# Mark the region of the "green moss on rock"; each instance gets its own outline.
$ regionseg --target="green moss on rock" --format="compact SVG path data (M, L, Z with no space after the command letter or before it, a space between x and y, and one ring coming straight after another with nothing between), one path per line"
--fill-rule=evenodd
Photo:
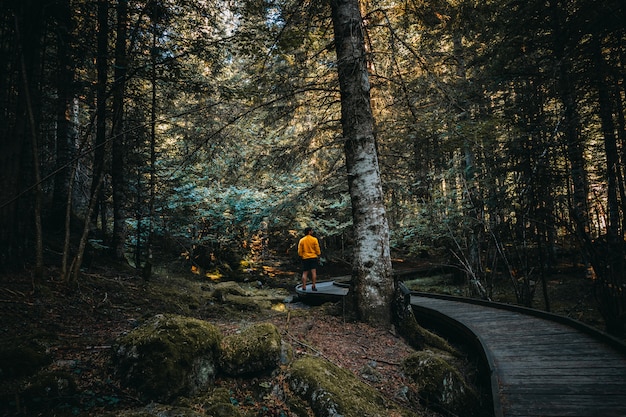
M342 416L347 417L385 417L392 415L411 416L415 414L407 410L400 410L391 404L387 404L383 397L375 390L358 379L349 371L339 367L324 359L307 356L292 362L287 376L290 389L310 405L314 413L318 417Z
M240 333L224 337L220 344L220 367L226 373L233 376L264 372L274 369L282 363L284 358L290 357L290 347L283 343L279 332L276 326L270 323L259 323L243 329Z
M216 284L214 289L213 296L216 300L225 301L226 295L234 295L244 297L251 295L245 290L237 283L233 281L224 281Z
M415 317L412 307L398 285L394 295L393 310L395 324L399 333L400 333L410 346L417 350L422 350L428 346L459 356L459 354L446 340L420 326Z
M260 300L256 298L247 296L242 296L230 294L224 295L224 303L239 311L250 312L260 312L263 310L267 310L271 309L271 303L266 300Z
M175 315L158 315L133 331L117 340L113 354L113 361L123 384L132 387L146 398L154 400L169 400L176 396L193 394L212 384L216 373L216 365L221 333L215 326L201 320Z
M474 389L468 384L459 370L444 358L429 351L419 351L406 358L402 363L402 371L418 385L420 397L424 398L427 402L441 406L454 413L462 412L466 415L471 415L470 411L475 409L478 405L478 396Z

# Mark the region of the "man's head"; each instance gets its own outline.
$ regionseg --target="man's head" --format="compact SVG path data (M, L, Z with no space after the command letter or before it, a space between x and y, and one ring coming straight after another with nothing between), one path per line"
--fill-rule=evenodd
M307 235L312 234L313 230L312 227L306 227L304 230L305 235Z

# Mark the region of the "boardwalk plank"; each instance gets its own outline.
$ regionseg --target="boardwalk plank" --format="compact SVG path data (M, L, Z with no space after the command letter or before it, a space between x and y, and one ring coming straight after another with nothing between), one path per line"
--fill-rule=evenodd
M588 353L584 353L584 349L588 352L595 347L589 344L581 345L577 347L553 345L554 346L538 345L529 345L524 346L518 345L509 346L511 345L494 347L492 350L493 353L506 358L513 358L526 356L528 351L532 351L535 357L540 357L544 360L549 360L550 357L562 357L568 360L574 360L577 358L583 360L586 358ZM610 353L599 351L594 359L597 360L608 360L614 357Z
M531 375L519 375L512 373L506 375L506 384L501 384L510 387L515 387L533 383L537 386L553 384L567 385L572 386L583 385L591 383L600 384L623 384L623 376L619 375L602 375L598 374L590 375L541 375L537 374Z
M416 308L418 320L421 312L434 311L449 317L462 324L478 337L491 361L497 386L495 392L499 413L497 417L561 417L626 416L626 355L602 341L571 326L520 312L462 302L412 295L411 302Z
M623 405L623 399L614 396L594 395L551 395L531 394L509 395L509 401L518 405L517 407L511 407L508 416L522 416L526 417L537 416L549 417L554 416L570 416L575 417L583 415L589 417L607 417L614 416L625 417L621 408ZM581 415L581 410L584 410Z
M538 362L526 358L514 361L501 360L496 357L494 361L499 367L507 372L533 373L554 374L560 372L565 374L566 372L583 374L600 373L609 375L613 373L620 375L620 371L625 368L605 361L593 361L587 362L559 360L553 360L548 363L539 363L539 366L531 367L530 364L535 364Z
M603 395L626 395L626 388L622 383L618 382L599 384L595 382L581 383L575 384L537 383L529 381L524 384L516 387L514 391L506 387L501 387L502 391L514 392L517 395L533 395L537 392L541 392L542 395L592 395L597 398Z

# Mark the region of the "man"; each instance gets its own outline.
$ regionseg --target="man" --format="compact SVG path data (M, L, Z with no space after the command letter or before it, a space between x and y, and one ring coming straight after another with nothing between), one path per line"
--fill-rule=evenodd
M321 255L321 252L318 239L313 236L313 230L310 226L304 229L305 236L300 239L298 246L298 254L302 260L302 290L306 291L307 278L309 271L311 272L312 286L311 287L312 291L317 291L316 286L316 270L319 256Z

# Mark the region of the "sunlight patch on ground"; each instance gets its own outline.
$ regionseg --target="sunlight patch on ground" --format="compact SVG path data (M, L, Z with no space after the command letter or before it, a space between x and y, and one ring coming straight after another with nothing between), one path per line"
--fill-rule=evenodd
M281 312L285 312L287 309L285 304L283 303L277 303L272 305L271 309L275 311Z

